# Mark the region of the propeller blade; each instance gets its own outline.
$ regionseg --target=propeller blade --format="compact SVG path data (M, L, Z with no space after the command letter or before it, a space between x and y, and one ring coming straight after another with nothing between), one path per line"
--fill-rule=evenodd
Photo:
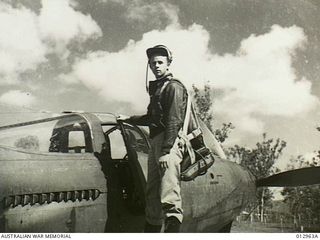
M280 173L261 179L257 180L256 183L257 187L288 187L303 186L307 185L320 184L320 167L306 167L308 168L304 168L293 170L288 171Z

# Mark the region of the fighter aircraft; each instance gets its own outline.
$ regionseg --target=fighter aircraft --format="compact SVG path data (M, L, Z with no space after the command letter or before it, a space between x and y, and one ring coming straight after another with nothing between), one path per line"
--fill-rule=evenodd
M73 112L53 117L0 127L0 232L143 232L144 222L145 191L147 171L147 157L149 146L148 133L144 127L117 121L116 115L104 113L82 113ZM191 181L181 181L184 216L184 220L181 228L182 232L229 232L232 222L246 206L255 201L256 187L271 186L293 186L320 183L319 168L308 168L282 173L263 179L257 179L249 172L239 165L226 159L222 149L206 126L200 122L205 144L214 154L215 163L205 173Z

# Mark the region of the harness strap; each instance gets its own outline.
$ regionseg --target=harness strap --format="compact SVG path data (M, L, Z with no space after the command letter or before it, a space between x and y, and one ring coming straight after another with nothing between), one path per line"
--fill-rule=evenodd
M187 150L190 157L191 163L192 164L194 163L196 158L190 140L192 140L194 137L194 132L195 134L197 129L193 131L189 134L187 134L188 128L190 121L192 109L191 98L190 100L190 95L188 92L187 97L187 105L185 117L183 127L179 132L180 139L184 142L185 145ZM200 128L199 130L201 131Z
M164 90L168 84L169 84L170 80L166 81L165 81L160 90L159 95L161 98L161 95Z
M189 91L187 94L187 105L185 117L183 126L182 131L184 135L185 135L189 134L187 133L190 120L191 114L191 110L192 112L191 107L192 109L191 104L192 106L190 96Z
M189 156L190 156L191 163L192 165L195 161L195 154L192 147L190 140L188 139L186 135L182 134L179 134L180 140L180 141L184 143L185 146Z
M187 135L187 137L189 141L201 135L202 133L201 129L199 128L196 129L192 131L192 132Z

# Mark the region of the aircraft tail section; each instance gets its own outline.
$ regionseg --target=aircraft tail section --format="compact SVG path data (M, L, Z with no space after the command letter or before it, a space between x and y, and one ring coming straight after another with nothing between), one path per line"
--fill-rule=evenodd
M259 187L290 187L303 186L316 184L320 184L320 166L318 167L310 167L293 170L288 171L279 173L265 178L259 179L256 182L256 186Z

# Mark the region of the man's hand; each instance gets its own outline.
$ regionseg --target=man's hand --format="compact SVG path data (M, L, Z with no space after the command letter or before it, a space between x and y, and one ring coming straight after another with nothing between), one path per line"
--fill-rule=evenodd
M167 154L165 155L164 155L159 158L159 162L160 168L163 172L164 171L167 169L168 169L169 165L168 167L168 161L170 161L170 156L171 155Z
M130 117L126 115L119 114L117 117L117 121L125 121L129 120Z

